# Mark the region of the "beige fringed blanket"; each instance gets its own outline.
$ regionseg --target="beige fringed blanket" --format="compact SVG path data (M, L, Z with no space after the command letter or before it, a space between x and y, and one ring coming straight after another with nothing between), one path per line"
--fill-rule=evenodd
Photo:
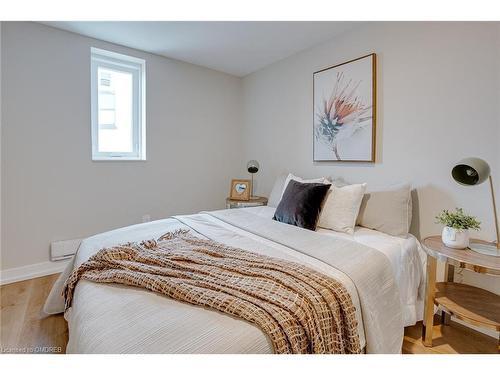
M145 288L180 301L211 308L246 320L257 325L271 340L275 353L361 353L355 314L355 308L345 287L339 282L303 265L261 255L192 236L185 229L165 234L158 239L123 245L101 250L74 270L66 282L64 289L66 308L70 308L75 287L80 279L103 283L117 283Z

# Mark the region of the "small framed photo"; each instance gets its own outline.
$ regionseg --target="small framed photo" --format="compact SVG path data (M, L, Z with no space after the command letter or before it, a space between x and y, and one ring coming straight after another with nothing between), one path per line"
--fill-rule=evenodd
M251 181L246 179L232 179L231 183L230 198L230 199L237 200L247 201L250 199L251 191Z

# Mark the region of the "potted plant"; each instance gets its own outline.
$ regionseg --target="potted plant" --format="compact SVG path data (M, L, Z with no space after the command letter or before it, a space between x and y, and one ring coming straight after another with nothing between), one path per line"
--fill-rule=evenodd
M464 249L468 247L470 238L469 231L470 229L479 231L481 223L476 219L476 217L465 214L462 208L457 208L455 212L451 212L447 210L443 210L437 217L436 215L437 222L445 225L442 232L442 241L446 246L457 249Z

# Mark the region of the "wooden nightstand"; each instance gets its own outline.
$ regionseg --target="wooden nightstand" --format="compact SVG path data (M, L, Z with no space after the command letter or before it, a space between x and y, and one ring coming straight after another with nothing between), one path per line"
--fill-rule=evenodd
M454 272L454 267L459 267L483 274L500 276L500 258L481 254L468 249L460 250L447 247L442 243L440 235L425 238L422 245L427 253L427 265L426 288L422 340L425 346L432 346L432 332L434 313L434 304L443 309L442 324L447 324L450 315L476 326L486 327L500 332L500 296L485 290L468 285L453 282ZM437 261L446 262L446 282L436 283L436 273ZM471 240L471 242L485 242L478 240ZM497 348L500 352L500 339Z
M227 209L238 208L251 207L262 206L266 206L268 201L268 199L264 197L252 197L248 201L229 199L231 198L226 198L226 207Z

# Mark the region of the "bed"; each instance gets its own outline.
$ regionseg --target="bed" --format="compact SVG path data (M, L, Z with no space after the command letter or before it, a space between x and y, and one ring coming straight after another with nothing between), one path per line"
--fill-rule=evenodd
M322 229L312 231L273 221L274 208L265 206L230 210L222 210L174 217L115 230L90 237L83 241L76 255L54 286L44 306L45 315L64 312L64 301L61 296L63 285L73 268L81 264L102 248L128 242L154 238L178 229L186 229L197 236L211 239L227 245L304 264L342 282L351 296L356 312L360 344L366 353L400 353L402 345L404 326L412 325L422 317L423 275L425 257L418 241L412 235L404 239L357 226L353 236ZM99 284L82 279L75 289L72 306L64 313L69 329L68 353L273 353L272 346L267 336L256 326L248 322L214 310L183 303L143 289L114 284Z

